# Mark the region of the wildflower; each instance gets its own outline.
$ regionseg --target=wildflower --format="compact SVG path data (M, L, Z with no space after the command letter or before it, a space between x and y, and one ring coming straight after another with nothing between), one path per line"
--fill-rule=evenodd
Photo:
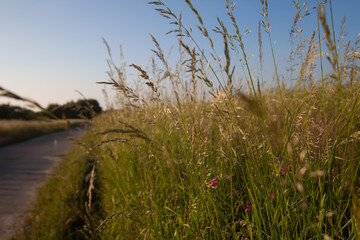
M291 165L286 168L286 167L284 164L283 167L280 169L281 175L285 175L288 169L289 174L290 173L292 173L292 169Z
M210 182L210 187L215 189L218 188L218 182L217 178L213 178Z
M285 175L286 171L286 167L284 166L283 166L280 171L282 175Z
M274 199L274 193L272 191L270 194L271 199Z
M252 212L252 204L250 203L249 202L246 206L248 212Z

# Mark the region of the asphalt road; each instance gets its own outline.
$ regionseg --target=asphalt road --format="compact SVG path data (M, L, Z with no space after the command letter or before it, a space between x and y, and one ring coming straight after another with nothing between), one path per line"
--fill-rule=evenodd
M0 148L0 240L7 239L13 235L18 230L21 225L27 210L35 200L37 189L45 182L47 178L52 172L54 168L63 158L66 153L73 147L74 143L63 137L81 137L85 134L85 130L80 128L74 128L71 133L64 131L53 133L21 143L5 147Z

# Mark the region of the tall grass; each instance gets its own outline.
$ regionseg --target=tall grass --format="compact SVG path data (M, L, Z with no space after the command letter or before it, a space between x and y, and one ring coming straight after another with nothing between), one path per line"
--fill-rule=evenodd
M235 6L229 1L225 2L235 33L231 33L220 19L214 31L222 36L224 45L223 60L215 52L214 41L202 18L190 1L185 0L198 20L198 28L210 44L209 52L199 45L189 28L183 25L181 15L177 15L161 1L151 2L160 14L171 21L176 27L171 31L177 34L181 59L174 69L170 67L157 40L153 37L156 48L155 55L165 68L153 67L152 75L133 63L145 85L138 89L132 88L126 82L125 70L110 61L109 82L102 82L114 86L123 100L119 105L120 110L111 112L96 119L94 124L100 145L99 166L97 173L101 178L101 202L107 218L97 227L103 239L183 239L309 239L313 238L336 239L355 239L359 237L359 169L360 165L359 122L359 71L356 61L359 55L359 39L353 44L347 44L344 49L337 49L333 33L335 27L329 27L324 8L331 7L331 3L316 5L319 22L313 25L321 27L303 41L303 35L294 50L305 53L298 59L291 55L292 61L299 61L301 68L297 73L292 68L292 76L299 75L290 88L279 76L275 54L272 44L267 0L261 2L263 7L259 39L260 52L265 51L261 32L265 31L269 41L278 88L261 89L259 81L257 87L247 57L239 26L233 12ZM234 73L236 64L231 58L237 54L239 46L249 88L248 92L236 88ZM300 21L309 14L308 6L301 8L298 3L292 34L300 34ZM321 79L316 79L316 59L321 60ZM331 68L329 73L325 75L323 64L325 60L329 61ZM210 102L205 96L208 92L213 96Z
M235 5L229 1L225 3L235 34L219 19L214 31L209 31L199 12L190 1L185 0L198 21L198 28L209 43L209 49L199 45L190 28L184 25L181 14L177 15L161 1L151 2L159 13L173 24L179 47L180 61L174 67L167 61L158 41L153 37L155 58L147 68L133 64L129 65L139 72L138 85L134 87L126 77L124 65L118 66L113 62L109 46L109 81L100 83L113 86L118 92L118 108L94 119L92 142L86 146L93 159L88 181L86 212L92 221L84 227L91 238L115 239L358 239L360 228L359 174L360 156L359 67L356 62L359 57L359 35L354 44L347 44L344 49L337 49L333 35L323 8L332 4L317 3L317 21L313 25L319 27L311 36L299 38L299 43L292 48L291 63L300 62L301 69L297 72L291 64L291 87L279 77L275 54L271 37L268 4L266 0L261 0L262 6L259 33L260 63L264 62L261 55L266 49L262 41L264 30L268 38L272 56L277 87L265 89L260 87L262 83L255 80L248 61L242 33L233 12ZM301 32L300 21L310 13L306 7L302 8L296 3L297 12L292 30L292 37ZM247 80L242 89L234 76L238 65L235 57L242 60L240 66ZM219 34L223 42L223 55L216 54L217 47L211 33ZM316 79L316 59L321 61L321 79ZM325 75L324 61L329 61L331 68ZM97 211L92 211L92 202L98 204ZM300 58L296 58L296 51L305 53ZM99 222L99 210L103 216Z

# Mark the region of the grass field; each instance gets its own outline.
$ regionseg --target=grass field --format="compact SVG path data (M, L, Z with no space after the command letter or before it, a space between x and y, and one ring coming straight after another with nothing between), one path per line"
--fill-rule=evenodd
M153 38L156 47L155 54L161 64L151 73L134 64L130 66L138 70L143 85L135 89L126 79L125 69L116 66L110 59L109 82L102 82L116 88L119 95L118 110L110 111L95 118L89 136L83 140L80 153L70 156L75 161L85 155L85 170L69 184L80 188L69 193L62 191L51 192L57 187L46 187L41 198L70 199L65 203L78 209L71 214L55 203L36 208L32 224L34 229L46 222L47 227L26 236L31 239L38 239L42 236L52 236L46 239L65 239L63 234L46 235L68 224L77 238L100 239L359 239L360 223L360 113L359 109L360 88L358 59L360 37L342 49L337 47L328 23L333 16L326 16L322 10L323 3L317 5L318 13L313 29L322 29L324 36L318 31L293 46L304 50L304 57L292 56L292 64L299 63L300 70L294 71L292 85L280 78L274 61L274 77L277 87L264 89L255 79L246 60L246 47L239 32L232 33L219 21L217 32L223 37L224 55L220 59L212 47L206 50L196 44L191 31L182 25L181 17L175 14L159 0L154 3L160 13L175 23L181 58L174 69L169 65L158 42ZM232 69L237 52L242 62L246 81L241 90L236 84ZM206 39L213 41L201 17L189 0L187 4L199 20L199 29ZM53 178L66 180L49 183L59 185L68 184L66 179L69 171L59 173ZM262 1L264 27L268 26L267 1ZM55 212L54 218L60 221L49 220L37 211ZM233 6L228 2L229 15L234 27L239 29L232 11ZM299 24L304 13L300 9L293 25ZM331 63L328 72L321 71L323 62ZM271 38L271 28L266 28L265 37ZM260 37L259 52L265 50ZM72 200L65 195L78 197ZM193 39L189 45L185 39ZM320 72L320 79L314 76Z
M28 120L0 120L0 146L8 145L20 142L49 133L62 130L65 130L73 126L77 126L85 123L85 120L74 119L69 120Z

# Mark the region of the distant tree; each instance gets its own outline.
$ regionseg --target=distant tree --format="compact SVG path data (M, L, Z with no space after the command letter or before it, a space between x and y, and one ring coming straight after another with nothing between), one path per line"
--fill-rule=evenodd
M37 114L34 112L28 109L23 108L18 106L12 106L8 104L4 104L0 105L0 119L19 119L30 120L35 119L37 118Z
M3 119L10 119L12 114L13 114L9 105L4 105L6 104L0 106L0 118Z
M42 111L44 112L42 113L48 117L53 118L61 118L61 110L57 108L61 107L60 106L60 105L55 103L51 103L46 107L46 111ZM49 111L52 115L48 114Z
M88 99L84 100L82 99L75 102L71 101L66 103L62 105L54 104L49 104L46 110L50 111L52 114L58 118L91 118L98 114L102 112L102 109L97 100L93 99Z
M102 112L102 109L100 105L97 100L93 99L87 99L85 100L83 99L76 101L76 104L79 108L80 114L88 118L90 118Z
M51 103L47 106L46 110L51 111L56 108L60 106L60 105L55 103Z

